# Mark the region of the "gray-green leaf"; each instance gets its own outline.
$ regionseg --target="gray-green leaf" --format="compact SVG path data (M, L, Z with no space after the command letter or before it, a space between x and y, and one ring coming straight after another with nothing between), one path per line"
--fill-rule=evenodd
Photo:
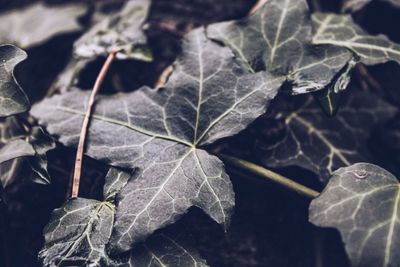
M277 75L283 75L292 86L293 93L298 94L320 90L330 83L334 77L347 63L352 55L345 49L327 45L323 46L315 46L311 44L312 36L312 29L308 6L306 0L270 0L253 15L240 21L218 23L210 26L207 31L209 37L220 41L231 48L242 62L252 70L266 70Z
M44 248L39 252L39 257L44 266L116 266L106 253L105 247L110 238L114 221L115 209L114 203L111 199L113 194L124 186L130 178L131 174L111 168L106 177L104 192L104 200L100 201L91 199L79 198L69 200L60 208L54 210L49 223L44 230L45 242Z
M26 58L26 53L22 50L12 45L0 45L0 117L3 117L25 112L31 107L27 98L27 97L15 79L13 73L15 66Z
M58 6L45 6L42 2L38 2L22 9L4 13L0 15L1 24L0 25L0 43L11 43L22 47L23 48L28 48L40 44L57 35L79 31L81 28L76 19L85 14L87 9L85 5L73 4Z
M399 266L400 258L400 188L399 181L390 173L376 165L365 163L358 163L351 166L340 169L334 172L328 184L320 196L312 201L310 207L310 221L317 226L326 227L333 227L339 230L353 267L394 267Z
M216 221L227 226L234 203L234 196L231 183L220 160L200 148L221 138L236 134L243 129L257 117L265 112L266 106L275 96L283 80L266 73L252 73L236 61L230 49L207 39L202 28L190 33L183 41L183 52L174 65L174 71L165 87L155 90L144 87L132 93L98 98L90 128L87 149L87 155L123 167L138 168L137 177L129 182L119 195L120 202L117 210L115 228L109 247L113 253L129 250L135 242L141 241L154 231L175 221L193 205L200 207ZM34 107L31 112L41 123L46 125L49 133L60 136L60 141L66 145L76 145L87 100L89 96L88 92L72 91L45 100Z
M374 94L363 92L357 92L345 96L341 108L334 118L327 117L310 95L297 99L300 105L295 109L287 108L280 102L276 102L276 118L283 118L286 127L284 137L274 145L263 148L261 144L257 146L258 153L264 165L272 167L299 166L312 171L319 175L320 180L325 183L334 170L369 158L369 154L366 148L366 141L373 126L388 120L396 114L397 109L386 102L378 98Z
M150 5L150 0L130 0L125 5L123 9L117 14L96 24L74 44L74 52L77 56L85 58L93 58L99 56L99 55L106 56L113 50L119 51L115 56L120 59L137 59L147 61L151 61L152 59L151 51L147 46L147 39L143 31L143 24L147 17Z
M182 237L163 233L152 235L145 243L140 245L132 250L129 260L129 262L125 267L140 267L144 266L155 267L207 267L205 260L201 258L198 252L190 246L186 244L185 240L181 241Z
M313 44L326 44L340 47L344 47L352 51L359 57L361 62L368 65L383 63L390 61L395 61L400 64L400 45L393 42L383 35L372 36L367 33L354 22L350 15L341 15L321 13L314 13L312 18L315 29L315 33L313 39Z

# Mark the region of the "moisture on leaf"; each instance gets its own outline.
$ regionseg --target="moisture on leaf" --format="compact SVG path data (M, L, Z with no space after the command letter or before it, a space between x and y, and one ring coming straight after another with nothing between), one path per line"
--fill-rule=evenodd
M321 181L326 182L332 172L340 167L347 166L370 158L366 145L366 141L373 126L388 120L394 116L397 109L380 99L375 94L364 92L354 92L345 96L341 108L333 118L326 116L311 96L297 96L296 107L287 108L282 102L277 101L272 108L276 111L275 119L284 119L285 131L284 135L277 143L263 147L261 140L255 149L264 165L272 167L298 166L312 171L319 175Z
M44 230L45 242L44 248L40 251L39 257L44 266L116 266L113 262L106 254L105 247L110 238L114 221L115 210L114 195L127 183L131 176L131 174L111 168L107 174L104 189L104 197L103 201L82 198L70 199L60 208L54 210L49 223Z
M234 196L231 183L222 163L218 158L207 153L202 147L224 137L234 135L243 129L257 117L265 112L266 106L275 96L282 80L266 73L252 73L236 61L230 49L207 39L202 28L192 32L183 40L183 52L174 65L174 71L165 87L155 90L144 87L132 93L98 98L89 132L89 141L87 145L87 155L123 167L138 168L137 176L120 193L115 228L110 245L111 251L118 252L129 250L134 243L142 240L154 231L175 221L193 205L200 207L217 222L227 226L234 203ZM60 136L59 140L66 145L77 145L84 108L90 94L76 90L43 101L32 109L32 115L45 125L50 133Z
M3 117L25 112L29 109L30 105L27 97L15 79L13 73L15 66L26 58L26 53L22 50L12 45L0 45L0 117Z
M77 4L73 4L58 6L45 6L42 2L38 2L22 9L4 13L0 15L0 43L11 43L22 47L23 48L28 48L40 44L57 35L79 31L81 28L77 21L79 17L86 13L86 6Z
M262 69L278 75L282 75L291 84L293 94L299 94L319 90L331 83L336 73L346 66L347 62L351 59L351 54L345 49L328 45L315 46L311 44L312 36L312 27L307 2L303 0L270 0L253 15L240 21L226 22L215 24L208 27L208 36L222 42L231 48L239 59L250 69L256 71Z
M101 55L106 56L114 50L117 51L116 57L120 59L137 59L147 61L152 60L151 52L147 46L147 39L143 31L143 24L147 17L150 5L150 0L137 0L133 1L128 1L120 12L96 24L74 44L74 51L77 56L85 58L93 58Z
M310 207L310 221L317 226L326 227L332 227L338 229L341 234L348 255L354 267L393 267L398 266L400 259L400 188L399 181L389 172L375 165L366 163L358 163L351 166L340 169L334 172L328 184L320 196L312 201Z
M315 33L313 37L313 44L324 44L333 45L339 47L344 47L354 52L359 57L361 62L368 65L383 63L390 61L395 61L400 64L400 45L393 42L383 35L372 36L367 33L359 26L354 22L350 15L341 15L321 13L314 13L312 18L315 29Z

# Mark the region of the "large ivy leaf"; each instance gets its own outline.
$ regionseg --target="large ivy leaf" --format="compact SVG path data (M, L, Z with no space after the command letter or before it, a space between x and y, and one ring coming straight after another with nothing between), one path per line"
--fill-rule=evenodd
M50 182L50 177L47 170L47 152L55 147L54 141L51 137L44 133L42 129L38 127L34 127L28 132L18 121L16 117L9 117L0 123L1 130L0 155L0 182L4 188L21 176L25 179L29 179L36 183L46 184ZM21 173L25 164L32 170L32 174L28 174L27 172Z
M253 15L240 21L219 23L208 27L208 36L222 42L231 48L244 64L253 70L267 70L272 73L284 76L292 86L293 93L298 94L319 90L331 83L334 77L348 62L351 58L351 53L343 49L329 45L317 46L311 44L312 30L308 7L306 0L270 0Z
M87 147L87 155L123 167L139 167L138 175L121 192L119 196L120 200L116 216L115 228L110 245L112 251L117 252L129 250L134 243L142 240L155 230L175 221L193 205L200 207L216 221L227 226L234 203L232 186L220 160L206 152L201 147L217 140L237 133L265 111L266 105L276 94L283 80L261 72L254 74L236 62L231 50L207 39L203 29L198 29L187 36L183 42L183 53L174 64L175 69L164 89L155 90L145 87L130 94L119 94L109 97L99 97L92 119ZM87 92L73 91L44 101L32 108L32 115L39 119L40 123L45 124L50 134L60 135L60 141L67 145L77 145L85 104L89 96Z
M44 266L115 266L105 252L105 247L111 235L114 219L115 210L114 195L127 183L131 176L131 174L119 171L117 169L111 168L107 175L104 190L104 200L100 201L91 199L80 198L70 199L60 208L54 210L49 223L44 229L45 243L44 247L39 254L39 258L42 262Z
M148 266L155 267L206 267L208 266L198 253L198 252L189 246L183 236L177 235L171 235L171 233L159 233L152 236L144 244L134 248L131 253L127 266L136 267Z
M12 43L23 48L28 48L40 44L53 37L61 34L79 31L81 28L77 21L79 17L86 13L86 6L82 5L74 4L59 6L46 6L41 2L37 2L25 8L5 13L0 15L1 24L0 25L0 42L5 43Z
M147 39L142 29L144 21L146 20L150 5L150 0L132 0L127 2L122 10L117 14L96 24L74 44L74 48L75 54L80 57L87 58L92 58L101 55L106 56L113 50L118 50L116 57L122 59L138 59L148 61L152 60L151 52L147 46Z
M393 42L383 35L372 36L367 33L354 22L350 15L341 15L321 13L316 13L311 17L315 26L315 33L313 39L313 44L328 44L347 48L355 53L359 57L361 62L368 65L383 63L393 60L400 64L400 45Z
M321 181L326 182L333 171L341 167L350 165L357 162L369 159L369 154L366 148L366 141L373 126L388 120L394 116L397 109L370 93L362 92L356 92L346 96L338 113L332 118L327 117L310 95L297 98L298 107L286 109L284 103L278 101L274 105L276 112L275 118L284 120L285 130L284 137L274 144L263 147L260 142L257 149L262 162L269 167L299 166L312 171L319 175Z
M359 163L335 171L328 184L320 196L312 201L310 207L310 221L317 226L337 228L340 232L353 267L392 267L399 266L400 258L400 186L398 180L390 173L376 165L365 163Z
M28 110L30 106L29 102L26 95L18 84L13 75L13 71L16 65L22 61L26 58L26 53L22 50L12 45L0 45L0 117L8 116L24 112Z
M347 12L355 12L361 9L368 4L374 0L344 0L343 3L343 10ZM386 2L392 5L392 6L400 8L400 1L398 0L378 0L381 1Z

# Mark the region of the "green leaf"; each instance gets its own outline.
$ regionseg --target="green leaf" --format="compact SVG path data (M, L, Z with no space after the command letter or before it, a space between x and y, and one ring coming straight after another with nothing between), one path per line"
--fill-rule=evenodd
M49 223L44 230L45 242L44 248L40 251L39 257L44 266L116 266L109 258L105 250L105 247L110 238L114 220L115 208L114 202L110 200L115 192L119 190L127 183L131 176L131 174L111 168L106 177L106 181L104 191L104 200L100 201L91 199L79 198L69 200L60 208L54 210Z
M333 227L340 231L348 255L353 267L391 267L398 266L400 259L399 247L400 243L400 186L398 180L390 173L376 165L365 163L359 163L340 169L334 172L328 184L320 196L312 201L310 207L310 221L314 224L321 227Z
M0 117L3 117L25 112L29 109L30 105L28 100L25 94L15 79L13 73L15 66L26 58L26 53L22 50L12 45L0 45Z
M389 61L395 61L400 64L400 45L393 42L383 35L372 36L367 33L354 22L350 15L341 15L321 13L314 13L312 18L315 28L315 33L313 39L313 44L325 44L348 48L350 50L360 57L360 61L365 64L370 65L382 63Z
M316 173L322 182L327 182L332 172L340 167L346 166L370 158L366 146L366 142L371 130L376 124L385 122L396 114L397 109L373 94L365 92L355 92L344 97L342 106L334 118L328 118L315 102L311 96L298 97L296 104L298 104L296 108L285 108L284 103L278 101L274 105L276 112L275 118L284 120L285 130L284 137L275 144L264 147L259 143L257 151L263 164L269 167L299 166Z
M85 58L93 58L99 56L106 56L113 50L119 51L116 55L117 58L122 59L137 59L147 61L151 61L152 59L151 51L147 46L147 39L142 28L148 14L150 5L150 0L136 0L134 1L128 1L120 12L96 24L74 44L74 52L77 56Z
M198 252L188 245L186 240L183 239L184 237L180 235L171 235L171 233L159 233L150 237L149 240L142 244L132 250L129 260L129 263L125 266L138 267L146 266L157 267L207 267L205 260L201 258Z
M351 54L345 49L327 45L317 46L311 44L312 36L312 29L308 6L306 0L270 0L253 15L240 21L225 22L212 25L208 27L208 36L222 42L233 50L238 58L247 66L254 71L265 70L277 75L282 75L291 84L294 95L319 90L331 83L336 73L346 66L347 62L351 59Z
M26 7L25 8L5 13L0 15L1 24L0 25L0 43L11 43L26 49L40 44L57 35L79 31L81 28L77 21L78 18L85 14L87 9L85 5L73 4L58 6L45 6L42 2L38 2Z
M174 71L165 87L157 90L144 87L132 93L103 97L99 96L91 123L87 147L87 155L117 166L139 169L136 176L119 194L120 200L116 216L115 230L109 247L115 253L129 250L135 242L141 241L154 231L175 221L192 206L199 206L216 221L227 227L234 202L234 195L229 177L225 172L222 163L218 158L207 153L202 147L224 137L234 135L243 129L257 117L265 112L266 106L275 96L283 80L266 73L252 73L236 61L230 49L207 39L202 28L188 35L183 42L183 52L174 65ZM73 91L45 100L34 107L31 112L47 129L51 134L60 136L59 140L66 145L76 146L87 100L89 96L88 92Z
M348 12L355 12L360 10L370 3L374 1L372 0L344 0L343 3L343 11ZM400 8L400 1L398 0L380 0L378 1L386 2L390 4L394 7Z

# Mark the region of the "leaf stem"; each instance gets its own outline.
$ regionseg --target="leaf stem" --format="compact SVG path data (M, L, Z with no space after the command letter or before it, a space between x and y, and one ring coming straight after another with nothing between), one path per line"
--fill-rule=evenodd
M96 80L92 91L89 99L87 108L83 122L78 145L75 163L73 180L71 198L77 198L79 191L80 178L81 176L84 148L87 132L88 127L93 106L95 101L95 97L99 90L102 84L111 64L115 58L117 51L112 51L108 56L99 73Z
M262 177L268 180L278 184L299 194L305 196L309 198L316 198L320 193L279 174L265 168L250 162L234 157L223 154L218 154L218 156L225 162L231 165L247 171Z
M258 0L251 9L248 14L248 16L250 16L254 14L259 9L268 1L266 0Z

